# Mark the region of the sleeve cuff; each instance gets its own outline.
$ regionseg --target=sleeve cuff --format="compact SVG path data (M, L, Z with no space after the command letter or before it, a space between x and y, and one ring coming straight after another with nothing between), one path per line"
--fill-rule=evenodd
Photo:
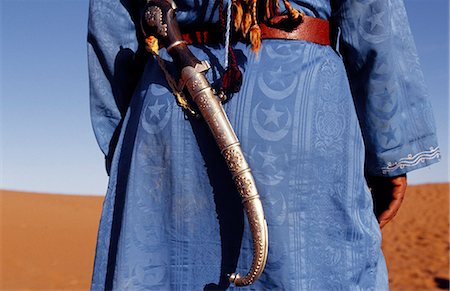
M369 175L378 176L397 176L421 168L425 167L440 161L441 153L439 148L436 144L436 142L427 142L421 141L419 146L416 141L408 146L395 148L379 154L374 158L366 157L366 171ZM434 136L427 139L429 141L435 139Z

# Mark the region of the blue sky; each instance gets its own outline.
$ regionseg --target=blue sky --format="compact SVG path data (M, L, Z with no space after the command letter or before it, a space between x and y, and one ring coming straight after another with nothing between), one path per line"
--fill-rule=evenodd
M107 183L103 157L96 143L89 119L89 105L86 50L88 0L1 0L0 5L0 57L0 188L42 192L85 194L101 194L105 192ZM449 181L448 170L449 143L448 139L449 85L448 55L449 41L449 0L404 0L431 97L438 128L438 135L444 158L440 164L411 173L408 178L411 184Z

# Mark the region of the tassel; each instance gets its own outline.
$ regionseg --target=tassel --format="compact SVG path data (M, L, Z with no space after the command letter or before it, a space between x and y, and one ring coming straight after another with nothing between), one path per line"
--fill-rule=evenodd
M269 7L270 7L271 14L270 18L272 18L279 15L279 10L280 6L279 1L275 0L277 1L272 1L268 0L270 1Z
M154 55L158 55L159 46L157 37L150 36L146 38L145 37L146 50Z
M261 46L261 31L258 25L256 24L254 24L251 29L250 32L250 41L252 49L253 52L258 53L259 50Z
M296 21L302 19L302 16L301 11L300 13L297 9L293 9L289 12L291 12L290 14L294 21Z
M293 19L294 21L297 20L301 19L302 14L297 10L293 8L292 7L289 2L288 0L283 0L283 2L285 6L288 11L289 15L289 17Z
M266 1L265 6L265 13L264 20L267 20L271 18L272 13L270 5L270 1Z
M247 11L244 15L244 18L241 27L241 32L244 38L246 37L250 29L252 22L252 17L250 13L248 12Z
M236 64L232 63L226 70L222 78L222 83L221 90L227 94L240 92L239 91L242 84L242 74L240 70Z
M235 31L238 31L242 23L243 13L243 9L241 3L238 1L233 1L232 7L233 9L234 20L233 22Z
M265 12L264 17L264 21L269 21L270 23L270 19L279 14L278 12L279 8L279 3L278 1L270 0L265 0L264 5L264 10Z
M257 13L257 0L251 0L251 8L252 22L252 26L250 30L250 39L251 47L253 52L258 53L259 50L261 46L261 31L258 24Z

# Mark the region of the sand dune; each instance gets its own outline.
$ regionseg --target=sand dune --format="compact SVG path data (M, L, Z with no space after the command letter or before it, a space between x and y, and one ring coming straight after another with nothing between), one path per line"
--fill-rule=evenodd
M92 268L96 234L103 197L94 197L27 193L8 191L0 191L1 213L1 241L0 290L88 290ZM410 186L405 202L396 219L383 230L383 245L388 265L392 290L437 290L448 289L449 269L449 220L448 216L449 194L449 184Z

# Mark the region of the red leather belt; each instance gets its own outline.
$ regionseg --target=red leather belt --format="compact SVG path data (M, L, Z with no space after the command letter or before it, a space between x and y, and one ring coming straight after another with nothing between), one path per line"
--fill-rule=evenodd
M287 31L282 29L266 25L262 23L259 24L261 31L261 39L278 39L299 40L303 40L322 45L330 45L330 34L329 21L315 17L303 16L302 22L292 30ZM203 27L198 27L198 29L191 27L181 27L182 35L183 39L189 44L215 44L222 43L224 38L223 37L220 26L211 26L206 29Z

